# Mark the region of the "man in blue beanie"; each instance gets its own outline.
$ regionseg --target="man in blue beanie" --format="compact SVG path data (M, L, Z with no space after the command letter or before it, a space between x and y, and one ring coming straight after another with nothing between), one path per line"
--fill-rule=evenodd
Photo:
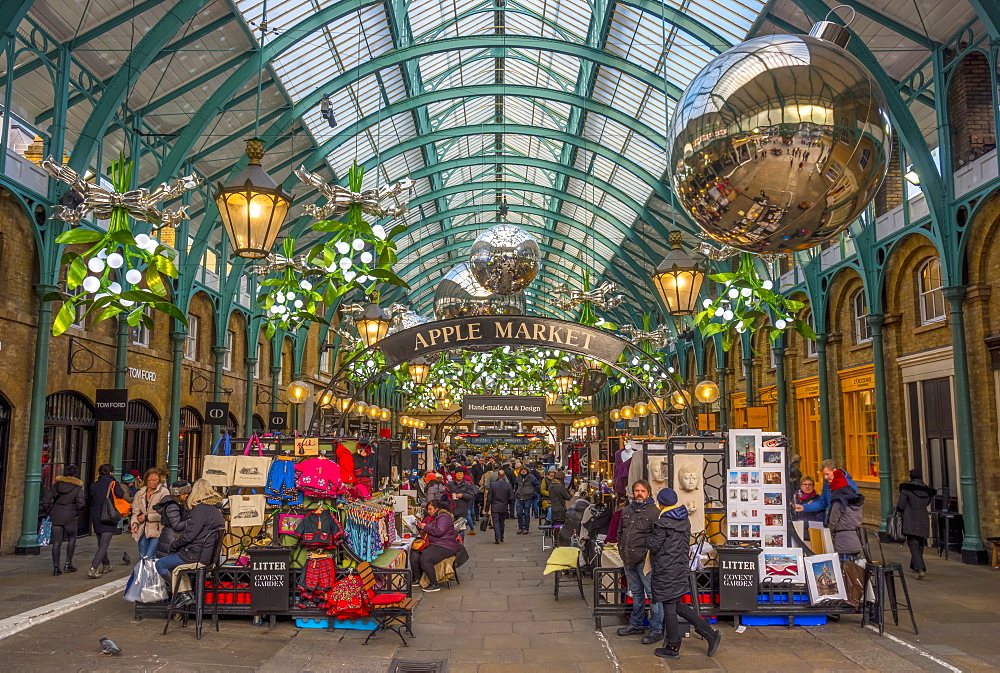
M664 625L664 646L653 651L658 657L678 659L681 640L678 617L685 618L708 643L708 656L713 656L721 643L722 634L697 614L690 605L680 603L680 598L691 591L689 550L691 527L686 507L678 502L678 496L672 488L665 488L658 492L656 499L660 509L660 514L647 539L652 565L651 582L652 600L663 603Z

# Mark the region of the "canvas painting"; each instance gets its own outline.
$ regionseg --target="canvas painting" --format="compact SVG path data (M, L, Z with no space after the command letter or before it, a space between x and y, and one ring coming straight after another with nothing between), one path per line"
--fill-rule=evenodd
M765 549L761 552L759 565L761 582L770 577L774 583L788 578L795 583L804 583L805 579L803 563L803 550L795 548L769 548L766 544L767 540L765 537Z
M847 596L838 554L837 553L813 555L805 559L806 578L812 604L816 604L836 600L846 600Z

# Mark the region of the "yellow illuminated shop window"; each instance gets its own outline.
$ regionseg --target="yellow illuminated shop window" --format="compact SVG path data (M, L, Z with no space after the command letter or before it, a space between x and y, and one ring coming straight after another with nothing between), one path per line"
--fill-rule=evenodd
M730 419L729 427L739 429L747 427L746 394L745 392L731 394Z
M876 421L876 413L873 368L869 366L840 372L842 394L845 446L847 469L855 479L874 481L878 480L878 455Z
M819 465L821 458L820 409L819 402L818 377L812 377L793 382L796 400L796 410L797 432L795 446L801 458L800 463L801 474L813 477L817 482L820 478L819 471Z

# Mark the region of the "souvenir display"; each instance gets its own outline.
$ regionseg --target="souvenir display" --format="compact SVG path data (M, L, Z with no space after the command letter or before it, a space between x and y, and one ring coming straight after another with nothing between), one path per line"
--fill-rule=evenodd
M762 583L769 580L775 583L787 580L797 584L805 583L805 578L803 550L799 548L765 548L761 551L759 564L760 568L760 579Z
M735 429L729 431L730 443L729 448L730 468L727 472L726 489L727 502L728 534L729 539L755 542L767 549L786 547L789 541L787 531L788 518L785 500L785 447L774 437L762 442L762 433L758 430Z

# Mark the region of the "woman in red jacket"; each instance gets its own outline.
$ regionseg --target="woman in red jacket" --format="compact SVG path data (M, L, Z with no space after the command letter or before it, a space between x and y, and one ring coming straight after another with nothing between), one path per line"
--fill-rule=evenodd
M428 592L435 592L440 590L435 571L435 565L448 558L456 555L459 545L452 515L446 510L441 501L429 501L427 505L427 518L415 524L427 536L427 544L420 550L410 550L410 563L413 583L418 584L422 575L426 574L430 583L423 591Z

